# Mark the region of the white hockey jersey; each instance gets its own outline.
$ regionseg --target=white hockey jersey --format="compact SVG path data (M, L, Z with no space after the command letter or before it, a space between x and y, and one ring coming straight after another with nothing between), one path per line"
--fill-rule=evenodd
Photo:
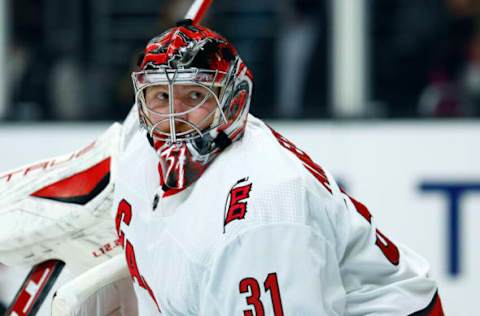
M408 248L392 242L377 229L368 208L340 190L331 176L311 160L309 156L253 116L249 116L244 138L228 147L207 169L197 182L184 191L170 196L156 198L159 189L158 158L141 130L134 136L120 159L114 201L117 231L122 239L126 258L139 304L139 315L203 315L207 316L320 315L443 315L435 281L428 276L429 267L426 261Z

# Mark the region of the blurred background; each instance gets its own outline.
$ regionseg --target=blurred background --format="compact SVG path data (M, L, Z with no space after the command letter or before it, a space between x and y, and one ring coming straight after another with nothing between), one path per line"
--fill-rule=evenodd
M480 222L480 151L478 147L480 106L480 0L241 0L215 0L203 24L216 30L231 40L255 76L255 89L251 112L267 120L331 170L346 187L370 206L384 232L412 247L430 261L433 275L438 280L446 311L451 315L472 315L480 278L475 268L480 264L476 231ZM191 0L145 0L141 1L113 0L0 0L0 146L2 153L0 171L80 147L107 127L110 121L123 119L133 104L130 74L146 41L172 25L186 13ZM0 295L3 288L15 288L0 279Z
M417 1L399 0L381 1L377 0L341 1L315 0L218 0L212 7L205 23L230 39L255 74L256 90L252 112L264 118L383 118L454 118L476 117L480 115L480 6L477 0L431 0ZM3 6L0 29L2 80L0 99L0 119L7 121L84 120L122 120L132 103L133 97L129 75L146 41L175 23L187 10L190 0L146 0L142 1L112 0L35 0L2 0Z

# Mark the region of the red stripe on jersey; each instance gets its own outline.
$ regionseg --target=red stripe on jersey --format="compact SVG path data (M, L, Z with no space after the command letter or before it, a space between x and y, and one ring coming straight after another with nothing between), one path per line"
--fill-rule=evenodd
M438 294L438 292L436 292L433 298L427 307L410 315L411 316L444 316L444 314L440 298Z
M111 157L109 157L90 168L47 186L31 194L30 196L53 199L65 199L83 196L87 196L91 194L102 180L109 174Z
M324 170L309 157L309 155L299 148L294 144L272 128L268 126L272 133L278 141L280 145L295 155L301 161L303 165L322 185L329 193L332 193L328 179Z

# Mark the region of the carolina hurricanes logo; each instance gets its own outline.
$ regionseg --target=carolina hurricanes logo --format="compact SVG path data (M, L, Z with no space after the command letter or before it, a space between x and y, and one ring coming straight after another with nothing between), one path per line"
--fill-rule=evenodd
M250 192L252 187L252 183L248 183L248 177L238 180L234 185L230 191L225 205L224 233L225 231L225 226L234 220L239 220L244 219L247 212L247 200L250 196Z

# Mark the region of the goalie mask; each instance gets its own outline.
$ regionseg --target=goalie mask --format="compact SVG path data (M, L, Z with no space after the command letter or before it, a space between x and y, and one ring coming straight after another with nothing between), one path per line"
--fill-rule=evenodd
M146 129L148 138L160 158L159 169L161 184L165 194L171 194L182 190L198 179L216 156L231 143L238 140L243 136L252 92L252 75L238 55L236 50L226 39L207 28L197 25L192 25L188 21L165 32L148 43L140 65L141 71L132 73L136 102L138 107L141 126Z

